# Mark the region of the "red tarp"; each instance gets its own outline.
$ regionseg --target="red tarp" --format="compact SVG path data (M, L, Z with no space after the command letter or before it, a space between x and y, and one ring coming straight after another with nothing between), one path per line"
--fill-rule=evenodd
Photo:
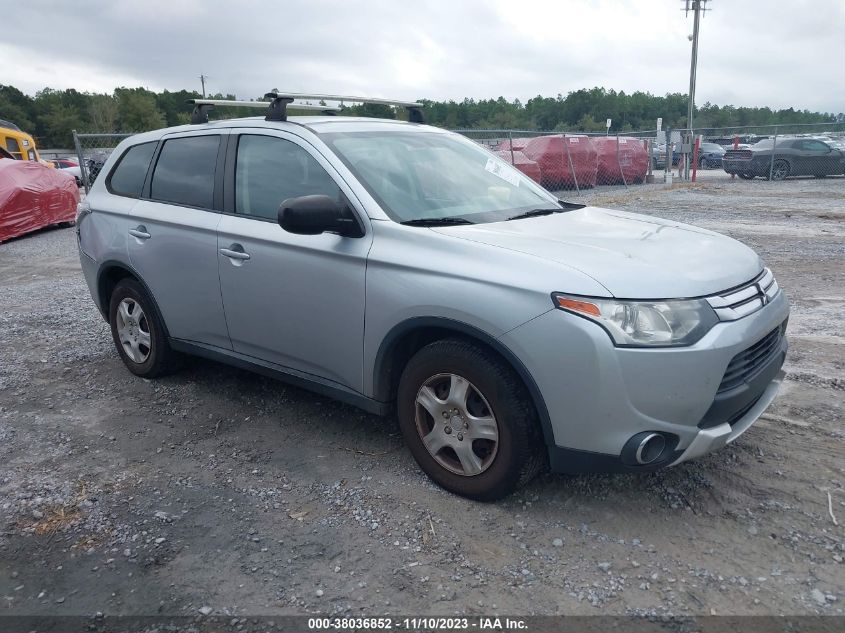
M526 137L524 138L514 138L502 141L497 145L496 150L501 151L507 150L508 152L512 149L516 151L522 151L530 139L531 138Z
M73 221L80 196L74 177L59 170L46 167L37 162L6 159L0 159L0 242L13 238L49 225Z
M528 139L522 151L525 155L539 164L542 175L541 184L548 189L574 188L576 184L581 188L595 187L597 172L597 150L588 136L550 135Z
M598 183L603 184L623 184L622 175L626 184L643 182L647 173L649 158L642 140L630 137L619 137L619 150L617 156L617 138L611 136L591 138L598 152Z
M507 162L511 164L531 179L539 183L541 182L541 169L537 162L530 159L521 151L513 151L513 153L509 150L497 150L496 154Z

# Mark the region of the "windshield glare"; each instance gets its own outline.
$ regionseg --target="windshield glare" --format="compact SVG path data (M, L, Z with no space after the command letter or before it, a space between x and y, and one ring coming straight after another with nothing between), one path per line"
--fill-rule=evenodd
M517 213L535 209L559 209L556 198L497 156L469 140L456 135L433 132L385 131L381 132L332 133L320 135L380 204L389 217L398 222L428 219L463 218L472 222L500 221Z

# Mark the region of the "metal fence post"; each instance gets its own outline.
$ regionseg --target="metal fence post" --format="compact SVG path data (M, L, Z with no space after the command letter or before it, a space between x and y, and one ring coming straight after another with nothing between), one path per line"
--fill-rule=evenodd
M577 176L575 172L573 162L571 156L569 145L565 134L560 135L567 155L570 172L572 176L576 189L576 191L579 196L581 194L577 179Z
M624 173L624 171L622 168L620 156L620 149L619 136L617 133L616 138L616 151L617 165L620 171L621 178L624 185L627 190L628 187Z
M509 129L508 134L508 136L510 148L511 160L512 165L516 164L515 163L514 156L512 133Z
M769 175L769 181L771 181L773 172L773 167L775 158L777 139L777 133L776 131L773 140L772 155L771 155Z
M666 134L665 153L664 176L664 182L668 184L672 184L672 164L673 154L672 133L672 129L667 126Z
M80 172L85 190L86 194L89 193L90 189L88 178L87 170L84 164L82 149L76 129L72 131L74 144L77 156L79 162Z

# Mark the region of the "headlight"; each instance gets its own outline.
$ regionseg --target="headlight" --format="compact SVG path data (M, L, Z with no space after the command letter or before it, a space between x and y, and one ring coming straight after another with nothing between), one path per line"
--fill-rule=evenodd
M704 299L676 300L634 301L569 296L555 293L551 296L556 307L594 321L607 331L615 345L625 347L660 347L692 345L703 337L718 321L718 316Z

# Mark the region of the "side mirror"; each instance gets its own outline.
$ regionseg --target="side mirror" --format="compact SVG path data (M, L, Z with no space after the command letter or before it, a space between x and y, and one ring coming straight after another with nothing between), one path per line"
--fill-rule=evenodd
M346 203L340 203L325 195L309 195L284 200L278 211L278 224L285 230L293 234L308 235L317 235L326 232L331 232L348 237L363 237L363 231L353 213Z

